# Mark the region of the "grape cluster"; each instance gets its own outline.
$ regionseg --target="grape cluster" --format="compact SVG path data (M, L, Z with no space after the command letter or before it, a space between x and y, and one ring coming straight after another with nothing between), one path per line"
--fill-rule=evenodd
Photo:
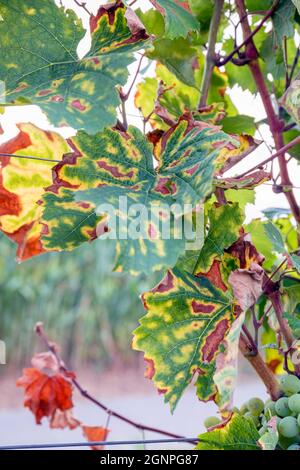
M280 397L277 401L268 400L264 403L260 398L252 398L239 409L235 408L233 411L242 415L248 420L252 422L256 427L261 436L268 432L268 423L272 417L276 416L277 424L277 429L279 434L278 449L285 450L300 450L300 381L295 375L284 375L280 381L281 389L284 396ZM217 425L222 421L216 417L209 417L205 420L204 424L207 429Z

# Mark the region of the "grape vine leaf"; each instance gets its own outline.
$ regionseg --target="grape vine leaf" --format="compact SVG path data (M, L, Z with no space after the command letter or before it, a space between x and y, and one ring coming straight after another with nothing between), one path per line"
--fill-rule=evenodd
M63 7L56 6L54 0L44 0L42 5L37 0L11 1L0 1L0 13L2 21L0 23L1 47L0 54L0 77L6 89L0 99L4 105L19 104L34 104L40 106L55 126L68 125L76 129L85 128L88 132L93 133L116 122L116 109L120 102L119 95L116 86L125 85L128 77L127 67L134 59L132 52L145 46L148 37L142 25L132 11L125 8L122 3L105 5L100 8L96 16L90 18L91 34L91 49L82 59L77 55L77 47L85 33L81 23L72 10L65 11Z
M146 119L150 116L150 122L153 127L165 128L162 121L155 111L155 106L157 102L167 109L171 117L177 119L184 113L188 111L192 111L196 120L207 120L210 118L211 122L218 123L226 114L230 115L238 113L226 91L228 86L228 78L226 74L215 67L213 73L207 102L208 104L197 112L200 93L199 91L203 74L205 63L205 58L203 54L198 53L192 73L194 77L189 77L188 83L196 83L192 86L184 83L178 73L175 76L169 62L171 58L167 58L163 61L165 65L158 63L155 71L157 76L153 77L147 77L138 84L135 103ZM191 46L186 51L192 56ZM177 57L181 57L184 52L177 52Z
M203 383L210 385L212 381L211 373L215 370L215 361L220 349L221 344L228 334L235 319L232 299L214 285L205 277L197 277L175 268L169 272L157 287L143 295L143 300L147 313L140 321L140 325L134 333L133 349L143 351L145 359L149 365L147 375L152 378L157 388L165 395L165 402L169 402L172 412L184 391L196 373L203 389ZM206 399L212 399L209 395Z
M188 206L189 211L212 190L212 180L214 169L214 163L222 149L232 139L215 127L198 123L193 124L188 117L183 117L179 123L163 135L161 146L162 151L158 167L154 169L153 162L152 147L143 134L136 128L130 127L127 133L108 129L93 136L81 131L69 143L75 149L73 154L64 158L63 162L54 168L55 181L44 196L44 208L42 222L45 228L42 241L45 248L49 250L73 249L84 241L87 230L80 231L80 239L75 237L75 228L79 226L70 219L69 204L81 204L81 211L85 222L89 220L91 225L89 231L96 232L95 216L95 205L111 203L114 211L119 208L119 197L127 197L128 209L134 204L142 204L146 211L153 205L160 208L164 203L170 207L174 202L191 204L181 208L181 212L177 210L176 216L180 217ZM131 271L160 269L162 265L172 266L183 247L183 240L163 240L150 234L161 234L157 218L152 226L149 221L143 228L144 239L137 239L129 251L131 240L127 238L128 244L118 254L116 270L128 269ZM89 209L85 211L86 203ZM170 247L166 250L168 243Z
M226 132L233 134L245 134L253 136L256 133L255 120L253 117L245 115L238 115L236 116L231 116L225 117L222 121L222 129Z
M238 239L240 230L245 216L239 207L238 202L217 207L212 207L209 211L209 215L210 227L199 255L195 268L195 272L199 272L204 273L209 271L216 256L223 256L224 250L234 243Z
M292 1L297 9L299 14L300 14L300 0L292 0Z
M280 231L272 222L269 221L264 224L264 230L266 235L272 244L273 250L279 253L283 253L286 251L284 241Z
M165 35L167 38L174 39L180 37L186 38L189 32L193 31L197 31L199 28L199 24L196 18L186 9L180 6L181 0L150 0L153 5L165 16Z
M153 49L146 55L151 59L155 60L164 65L182 82L191 87L195 86L194 66L197 50L191 46L189 40L182 38L172 39L162 38L153 42Z
M1 159L0 178L0 199L1 203L0 218L0 228L7 236L18 244L17 255L17 260L21 261L44 251L40 239L42 226L38 223L41 213L41 208L37 203L43 194L44 188L52 184L52 168L55 163L50 160L62 160L62 155L71 150L65 140L57 133L43 130L31 124L18 124L19 132L17 136L0 145L0 152L4 154L12 153L16 155L29 156L49 160L49 161L5 157Z
M264 227L265 223L259 219L255 219L245 226L245 230L250 233L251 233L251 237L255 246L259 252L261 252L265 259L263 266L266 269L272 269L273 265L277 258L273 251L273 247L272 243L266 233Z
M291 1L279 0L279 3L275 11L272 16L273 25L275 37L278 44L281 48L284 37L292 37L294 34L294 23L295 7Z
M293 81L281 99L280 103L286 110L299 126L300 124L300 75L298 75Z
M300 335L300 321L299 314L296 314L284 313L284 317L288 322L289 326L296 337L299 337Z
M210 431L199 435L199 442L195 449L199 450L260 450L258 443L260 436L253 422L238 414L234 413L228 420L216 426Z

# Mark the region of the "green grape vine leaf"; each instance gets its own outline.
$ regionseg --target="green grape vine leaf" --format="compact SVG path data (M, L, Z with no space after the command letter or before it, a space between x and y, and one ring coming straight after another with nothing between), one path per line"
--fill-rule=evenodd
M130 127L126 133L108 129L93 136L81 131L69 142L74 149L74 154L64 158L62 163L54 168L55 179L54 184L48 190L44 197L42 222L45 228L42 243L47 250L71 250L90 237L91 228L84 230L76 225L76 231L72 229L73 222L69 219L68 210L64 216L65 199L81 204L83 214L86 202L89 208L85 220L96 222L92 214L101 203L111 203L115 211L119 209L118 201L121 196L126 197L129 210L132 204L142 204L147 211L151 205L160 209L156 218L143 227L144 236L131 243L130 238L119 244L116 269L136 272L160 269L163 266L173 266L183 248L183 240L173 237L164 240L160 235L159 223L164 209L160 207L166 203L170 208L173 203L184 201L188 206L177 208L176 217L182 216L188 208L188 212L211 192L215 161L222 150L232 139L215 127L197 123L193 124L188 118L184 118L162 137L160 161L158 167L154 170L152 146L137 128ZM61 233L65 233L66 229L70 232L71 237L61 237ZM79 239L74 237L79 229L81 235ZM93 233L98 229L94 226Z
M100 7L98 14L90 18L91 36L91 49L82 59L77 55L77 47L85 33L81 23L73 11L56 6L53 0L44 0L42 4L36 0L11 1L0 1L0 13L2 20L0 24L1 45L0 56L0 80L6 85L0 100L4 105L34 104L40 106L54 125L67 125L77 129L83 128L91 134L113 124L117 121L116 109L120 102L117 86L125 85L128 77L127 66L134 61L133 52L144 47L148 37L143 26L131 10L126 9L122 3Z
M224 250L234 243L238 239L240 230L244 219L243 211L240 210L238 203L235 203L217 207L213 206L209 211L209 215L210 227L199 255L195 268L195 272L205 273L210 269L216 256L223 256Z
M165 36L170 39L174 39L180 37L187 37L188 33L192 31L197 31L199 28L199 24L197 20L191 13L188 9L182 8L184 7L179 5L183 3L181 0L150 0L153 5L165 16Z
M235 413L226 421L216 426L206 433L200 434L199 438L199 442L195 449L199 450L260 450L260 447L258 443L260 436L253 422L240 415Z

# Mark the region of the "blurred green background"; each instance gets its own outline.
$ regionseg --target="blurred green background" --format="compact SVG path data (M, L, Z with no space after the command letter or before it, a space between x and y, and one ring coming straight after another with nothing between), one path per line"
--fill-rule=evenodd
M34 258L19 265L15 262L15 245L2 235L0 239L1 254L0 259L0 307L1 311L0 338L6 342L8 365L19 366L27 365L38 344L33 329L36 322L42 321L50 337L61 346L62 355L69 364L80 365L95 363L104 367L112 363L136 361L138 355L131 350L132 333L144 311L139 294L153 286L160 276L143 276L135 277L125 274L112 273L115 253L114 243L110 240L94 242L70 253L53 253Z

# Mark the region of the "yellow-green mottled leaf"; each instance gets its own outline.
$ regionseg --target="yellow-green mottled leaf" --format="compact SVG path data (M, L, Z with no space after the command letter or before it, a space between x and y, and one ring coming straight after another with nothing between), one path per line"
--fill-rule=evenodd
M6 87L0 99L3 105L16 104L34 104L40 106L54 125L67 125L78 129L83 128L92 133L116 123L116 109L120 102L117 86L124 85L128 77L127 67L134 59L132 52L144 46L147 36L142 25L135 23L131 32L131 20L127 18L127 11L122 3L100 7L98 14L90 18L91 34L91 49L82 59L77 55L77 47L85 32L80 21L72 10L66 10L62 7L58 7L53 0L22 0L12 0L8 1L0 0L0 14L2 18L0 25L1 46L0 53L0 78Z
M214 397L209 396L216 359L221 349L221 342L225 340L236 317L233 313L233 304L231 298L216 287L205 277L196 277L175 268L170 271L159 285L151 291L142 296L147 313L140 321L140 325L134 332L133 348L144 352L145 359L149 365L147 376L153 379L156 386L165 395L165 401L170 403L171 409L174 410L175 406L195 374L199 376L199 382L203 377L202 388L202 395L205 387L208 394L204 397L208 400Z
M17 259L20 261L42 252L43 250L40 240L42 226L38 223L41 213L41 208L37 203L43 194L44 188L52 184L52 169L55 163L50 160L60 160L70 149L65 140L58 133L45 131L31 124L18 124L19 132L17 136L0 146L0 151L3 155L12 153L16 155L29 156L47 160L24 159L6 157L1 159L0 180L0 198L1 202L0 217L0 228L6 235L18 244Z
M127 134L114 130L107 129L93 136L81 131L70 141L75 153L68 156L54 169L55 179L49 191L55 194L56 206L61 203L61 210L58 217L48 220L41 220L45 225L45 234L42 244L48 249L66 249L65 244L60 244L59 239L60 226L64 229L65 222L63 214L64 200L67 191L68 199L73 194L74 200L90 205L100 214L110 212L101 204L110 204L111 212L117 213L119 219L124 219L136 203L142 206L148 218L152 207L156 208L156 214L150 221L143 219L141 233L133 240L129 230L127 238L118 234L116 270L129 270L135 272L157 270L164 266L173 266L184 247L184 236L175 237L177 233L173 216L169 214L164 205L170 208L175 203L191 205L177 207L176 214L181 225L180 215L188 212L212 190L212 180L214 169L214 161L231 138L215 127L200 125L184 118L163 136L161 146L162 151L158 168L154 169L152 147L144 135L136 128L130 127ZM160 227L162 220L169 216L171 237L164 237ZM54 199L44 198L45 215L49 209L54 214L50 206ZM126 199L127 210L119 209L121 196ZM133 224L135 216L129 215L127 222ZM74 244L69 244L67 249L75 248Z

